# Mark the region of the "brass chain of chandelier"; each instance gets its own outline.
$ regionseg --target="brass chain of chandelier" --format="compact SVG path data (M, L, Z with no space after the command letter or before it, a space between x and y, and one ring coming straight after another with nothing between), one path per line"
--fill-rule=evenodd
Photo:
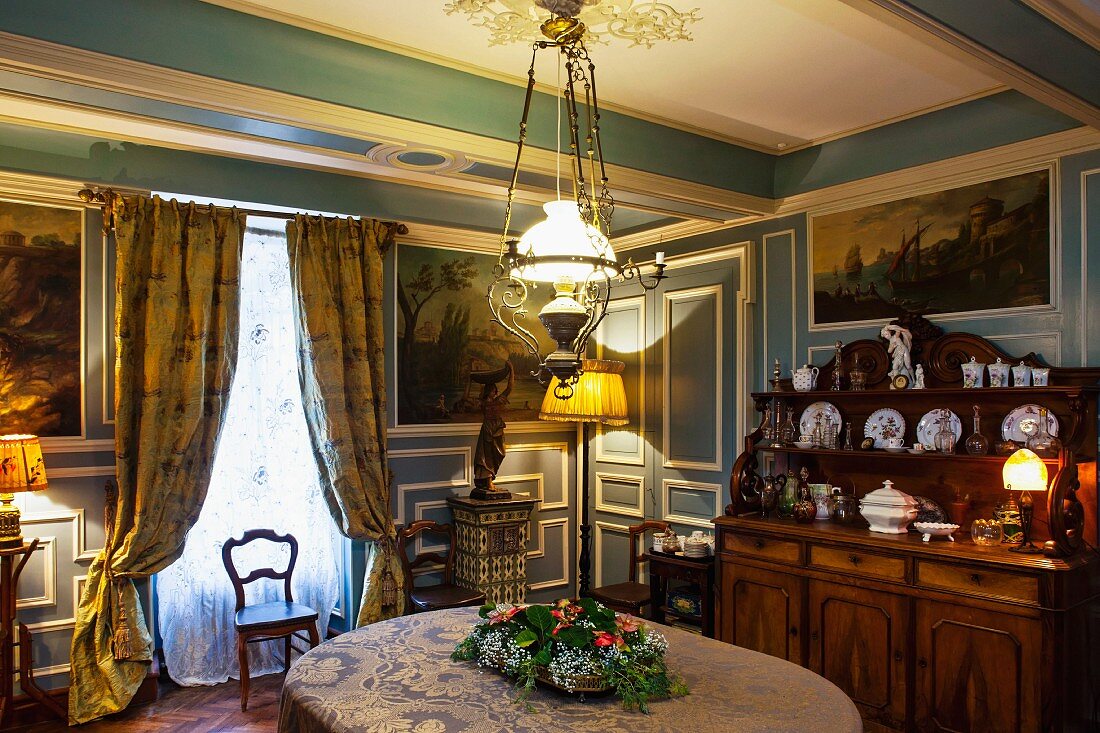
M616 202L609 191L600 135L600 114L596 92L595 66L584 44L585 25L573 17L554 16L540 26L547 39L534 42L514 165L509 185L499 255L487 293L492 319L522 343L540 363L532 373L544 385L556 377L555 395L568 400L581 373L588 340L605 316L611 293L611 277L620 282L636 278L646 291L655 288L664 277L664 265L659 263L652 284L646 284L631 259L620 266L608 241ZM508 236L535 83L535 63L539 50L557 48L564 60L565 83L562 89L568 121L573 201L546 203L547 221L532 228L523 238L537 240L536 230L557 221L559 234L566 232L583 241L580 248L570 250L557 240L537 252L533 243L521 250L521 241ZM527 304L531 286L527 280L553 280L556 298L540 312L538 318L558 347L544 358L540 356L538 339L530 329ZM582 145L582 113L585 125Z

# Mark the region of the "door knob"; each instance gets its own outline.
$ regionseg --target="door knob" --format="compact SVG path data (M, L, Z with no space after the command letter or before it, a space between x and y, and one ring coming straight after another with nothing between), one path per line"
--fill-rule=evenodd
M923 669L927 668L928 664L927 660L923 658L922 658L918 660L918 666Z
M797 637L798 633L798 628L794 626L792 626L789 631L790 636L795 637Z

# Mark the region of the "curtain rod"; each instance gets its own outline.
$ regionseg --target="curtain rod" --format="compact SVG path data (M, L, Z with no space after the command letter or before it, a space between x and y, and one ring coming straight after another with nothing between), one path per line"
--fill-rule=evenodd
M99 204L105 208L109 206L113 198L120 195L112 189L84 188L79 191L77 195L84 203ZM289 220L295 218L298 214L294 212L274 211L269 210L234 207L240 212L249 215L283 219ZM397 222L382 222L395 227L398 235L407 235L409 230L406 224ZM109 228L107 218L105 217L104 226L105 230Z

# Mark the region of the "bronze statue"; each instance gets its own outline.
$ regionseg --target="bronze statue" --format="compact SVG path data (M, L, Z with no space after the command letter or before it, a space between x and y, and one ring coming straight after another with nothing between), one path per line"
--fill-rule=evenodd
M471 380L483 384L480 400L483 416L483 421L476 446L474 458L474 487L470 498L479 499L511 499L510 492L496 488L494 480L506 454L504 431L506 426L502 414L508 402L508 397L513 388L515 379L514 370L510 362L506 362L502 369L491 372L480 372L471 374ZM507 385L503 391L499 391L498 383L507 378Z

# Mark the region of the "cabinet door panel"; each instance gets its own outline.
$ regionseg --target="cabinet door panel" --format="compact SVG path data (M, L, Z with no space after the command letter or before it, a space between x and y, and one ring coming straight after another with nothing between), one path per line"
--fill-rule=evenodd
M1040 626L1039 621L919 599L916 616L917 661L916 676L916 712L918 728L923 731L941 731L1014 733L1040 731L1039 700L1040 648Z
M722 562L722 640L799 664L803 662L801 636L802 580L789 574L738 566L730 562Z
M903 727L906 719L906 640L909 613L907 598L892 594L811 580L809 588L809 667L838 686L856 702L863 716L895 728Z

